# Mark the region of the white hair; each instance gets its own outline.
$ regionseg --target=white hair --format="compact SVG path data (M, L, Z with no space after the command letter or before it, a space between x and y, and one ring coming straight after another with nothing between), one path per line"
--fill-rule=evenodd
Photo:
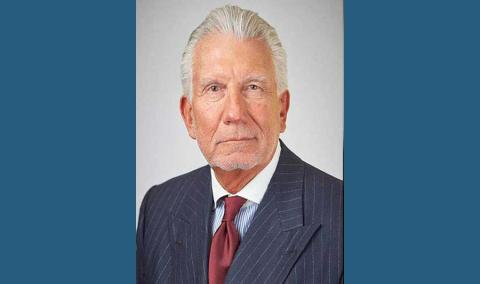
M264 40L270 48L275 68L275 76L278 95L287 89L287 72L286 53L274 28L271 26L255 12L231 5L227 5L211 11L200 25L192 32L182 55L181 68L181 77L183 90L183 94L191 99L192 91L192 61L194 48L199 40L208 34L213 33L231 34L240 39L250 39L254 38Z

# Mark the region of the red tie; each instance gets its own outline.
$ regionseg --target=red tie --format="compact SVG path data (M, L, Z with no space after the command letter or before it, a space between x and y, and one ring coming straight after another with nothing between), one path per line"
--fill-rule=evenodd
M240 237L234 223L235 217L246 200L244 198L237 196L233 196L224 198L225 206L224 215L221 224L214 235L212 240L209 259L209 284L223 284L229 268L232 262L240 241Z

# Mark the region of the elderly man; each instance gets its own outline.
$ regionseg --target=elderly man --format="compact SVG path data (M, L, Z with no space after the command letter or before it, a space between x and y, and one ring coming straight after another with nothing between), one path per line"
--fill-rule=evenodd
M137 283L343 283L343 185L341 181L302 161L279 140L279 134L285 131L290 99L286 75L286 54L274 29L254 12L233 6L226 6L212 11L192 34L183 53L181 68L184 93L180 100L180 110L189 136L196 140L209 165L172 179L149 190L142 203L137 234Z

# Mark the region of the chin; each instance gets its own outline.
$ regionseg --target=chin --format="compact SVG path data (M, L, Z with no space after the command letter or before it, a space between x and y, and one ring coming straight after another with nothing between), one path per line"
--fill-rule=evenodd
M225 171L242 170L247 170L251 169L259 164L259 160L256 155L252 155L252 157L248 157L249 155L242 154L244 156L240 158L228 157L214 157L210 160L209 164L213 167L217 167Z

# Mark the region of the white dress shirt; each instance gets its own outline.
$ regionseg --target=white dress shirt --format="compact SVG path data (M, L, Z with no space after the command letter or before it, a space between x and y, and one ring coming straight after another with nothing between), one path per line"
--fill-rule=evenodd
M214 234L220 225L224 212L224 202L221 198L225 196L239 196L244 198L247 200L235 218L234 222L241 238L242 239L250 225L257 208L263 198L272 177L278 164L280 153L280 148L279 143L277 143L274 155L268 165L261 171L247 184L236 194L231 194L222 187L218 181L212 168L211 169L211 177L215 212L212 219L212 235Z

